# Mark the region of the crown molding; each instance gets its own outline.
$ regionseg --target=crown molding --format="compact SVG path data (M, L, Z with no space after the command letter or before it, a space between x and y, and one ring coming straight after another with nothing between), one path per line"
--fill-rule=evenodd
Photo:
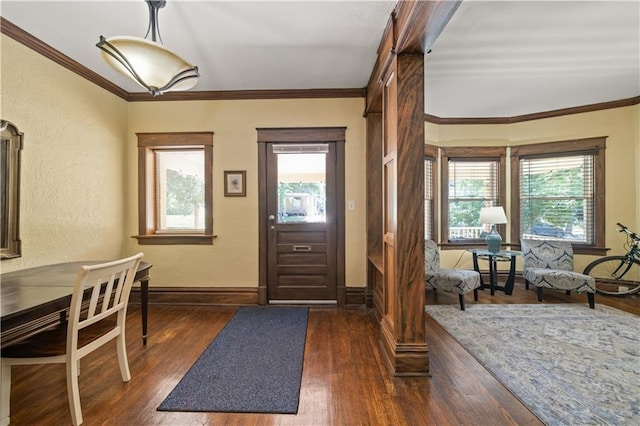
M263 90L242 90L220 91L194 91L170 92L155 97L148 93L144 92L129 93L127 100L132 102L153 101L182 101L205 100L251 100L274 99L330 98L364 98L366 90L363 88L348 88L344 89L285 89Z
M640 104L640 96L624 99L573 107L509 117L467 118L447 118L439 117L425 113L424 117L425 121L433 124L446 125L491 124L510 124L569 115L604 110L635 105Z

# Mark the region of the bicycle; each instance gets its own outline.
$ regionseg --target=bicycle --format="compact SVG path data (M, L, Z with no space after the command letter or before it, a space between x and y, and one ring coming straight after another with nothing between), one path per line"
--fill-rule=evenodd
M595 277L596 292L600 294L609 295L623 295L632 294L640 291L640 235L631 231L624 225L617 223L618 231L626 234L627 240L624 246L628 252L624 255L617 255L605 256L592 262L585 268L583 274Z

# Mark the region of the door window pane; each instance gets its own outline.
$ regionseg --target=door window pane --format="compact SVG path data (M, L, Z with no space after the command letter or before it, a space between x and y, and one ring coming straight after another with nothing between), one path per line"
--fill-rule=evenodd
M278 223L326 223L326 153L322 152L315 153L277 153L278 187Z

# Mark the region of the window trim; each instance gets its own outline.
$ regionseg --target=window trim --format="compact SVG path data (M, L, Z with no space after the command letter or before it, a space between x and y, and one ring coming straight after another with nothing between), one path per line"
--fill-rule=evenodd
M139 233L131 238L136 238L141 245L198 245L196 244L211 245L215 236L213 232L213 132L175 132L171 133L136 133L138 140L138 223ZM192 231L168 232L164 230L158 233L156 223L154 156L155 149L167 149L170 148L182 149L189 148L204 148L205 198L205 231Z
M452 242L448 240L449 230L449 225L448 221L449 213L449 160L476 161L497 161L499 170L498 205L502 206L506 206L506 156L507 146L480 146L478 147L445 147L441 148L441 165L440 169L441 187L441 209L440 228L441 232L440 237L440 246L445 249L476 248L485 246L485 242ZM506 225L497 225L497 230L502 236L506 237Z
M589 244L572 242L574 253L581 254L606 255L605 242L605 168L606 162L605 153L607 136L524 145L511 147L510 151L511 185L511 236L512 246L519 247L520 241L520 159L538 156L546 158L555 155L594 155L594 175L595 185L594 208L594 244Z

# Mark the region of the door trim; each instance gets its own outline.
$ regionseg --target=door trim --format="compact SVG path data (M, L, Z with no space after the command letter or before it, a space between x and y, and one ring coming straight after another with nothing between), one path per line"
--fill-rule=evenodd
M268 304L267 285L268 274L267 265L267 226L265 218L267 217L267 186L266 181L267 143L334 143L336 150L336 168L335 172L337 192L336 199L336 276L337 306L344 306L346 301L345 274L345 139L346 127L298 127L296 128L257 128L258 158L258 181L259 203L258 217L259 243L259 266L258 305L264 305Z

